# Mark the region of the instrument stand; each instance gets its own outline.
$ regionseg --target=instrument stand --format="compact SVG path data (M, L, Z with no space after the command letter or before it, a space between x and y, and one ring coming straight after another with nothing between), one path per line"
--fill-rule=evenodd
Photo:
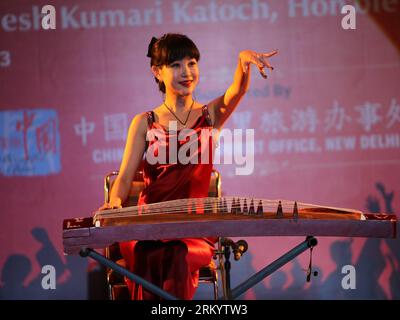
M230 250L229 245L224 247L225 264L225 268L223 271L225 280L224 287L224 293L222 297L219 297L219 299L227 299L231 300L235 299L241 295L249 289L280 268L284 265L289 262L308 249L311 249L316 246L318 242L317 239L312 236L307 236L306 240L301 243L261 270L231 290L230 285L230 264L229 260ZM309 268L311 269L311 265Z
M223 243L223 250L219 252L224 255L224 262L222 271L223 287L223 296L218 298L220 300L231 300L235 299L252 287L277 270L281 267L295 258L306 250L311 249L317 245L317 239L312 236L308 236L305 241L304 241L258 272L243 282L233 289L230 288L230 272L231 268L230 257L231 252L230 247L235 244L229 239L227 243ZM91 248L81 249L80 255L83 257L90 257L105 266L110 268L138 284L143 286L143 288L157 295L166 300L177 300L179 299L164 290L142 278L122 267L113 261L108 259ZM311 270L311 266L310 264L309 270Z
M81 250L80 254L83 258L88 256L105 266L110 268L133 281L138 284L143 286L143 288L153 293L166 300L179 300L178 298L172 295L164 290L142 278L122 267L113 261L108 259L94 250L89 248Z
M231 295L230 280L230 276L231 264L229 260L231 251L230 250L230 246L228 245L224 245L223 253L224 255L224 270L223 268L225 282L224 280L223 283L223 290L224 298L228 300L232 299L231 298L230 293Z

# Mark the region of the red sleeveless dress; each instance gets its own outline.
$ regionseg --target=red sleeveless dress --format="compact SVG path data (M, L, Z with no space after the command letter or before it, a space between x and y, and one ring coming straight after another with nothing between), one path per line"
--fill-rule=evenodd
M214 251L214 244L217 238L192 238L188 239L174 239L154 241L132 241L120 243L120 249L129 270L179 298L187 300L192 299L198 285L199 269L210 264ZM143 174L145 186L139 197L138 205L185 198L192 198L207 197L212 168L212 160L205 164L200 163L201 154L205 144L201 144L200 131L205 128L212 129L211 120L206 106L204 106L201 115L191 129L195 130L197 137L197 152L189 157L199 157L198 163L182 164L178 162L173 164L151 164L144 160ZM158 151L162 143L166 147L168 159L168 147L171 139L176 139L179 132L168 132L161 125L156 123L152 112L148 112L148 129L158 129L164 132L166 139L162 141L156 139L149 141L148 148L152 148ZM135 300L157 300L159 297L145 290L139 285L126 278L127 284L131 294L131 298ZM183 144L188 142L177 142L178 151ZM209 149L209 155L213 151Z

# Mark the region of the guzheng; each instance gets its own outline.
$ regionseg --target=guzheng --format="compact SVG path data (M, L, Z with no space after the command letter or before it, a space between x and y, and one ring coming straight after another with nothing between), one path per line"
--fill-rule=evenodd
M104 248L115 242L134 240L151 240L196 237L213 237L217 236L232 237L259 236L320 236L396 238L396 215L378 214L364 214L360 211L341 208L328 207L285 200L271 200L250 198L224 197L214 198L200 198L182 199L130 207L100 211L95 212L94 217L68 219L63 222L63 236L64 252L68 254L79 253L82 248Z

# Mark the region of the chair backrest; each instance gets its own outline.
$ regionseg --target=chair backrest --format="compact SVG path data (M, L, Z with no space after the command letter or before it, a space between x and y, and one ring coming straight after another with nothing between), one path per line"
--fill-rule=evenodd
M140 170L135 174L127 200L123 204L124 207L129 206L133 206L137 205L140 192L144 189L143 172ZM208 193L208 197L221 197L221 178L219 172L214 169L212 171ZM110 192L116 177L119 172L117 171L113 171L105 177L104 182L104 196L105 202L108 202L110 197Z

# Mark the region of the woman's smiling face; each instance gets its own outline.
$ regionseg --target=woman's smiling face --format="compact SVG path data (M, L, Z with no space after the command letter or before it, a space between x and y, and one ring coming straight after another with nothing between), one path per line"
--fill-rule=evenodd
M174 61L171 64L162 66L159 70L160 80L164 82L167 91L179 95L184 96L191 95L195 89L198 83L199 77L199 72L198 63L195 58L186 57L182 59Z

